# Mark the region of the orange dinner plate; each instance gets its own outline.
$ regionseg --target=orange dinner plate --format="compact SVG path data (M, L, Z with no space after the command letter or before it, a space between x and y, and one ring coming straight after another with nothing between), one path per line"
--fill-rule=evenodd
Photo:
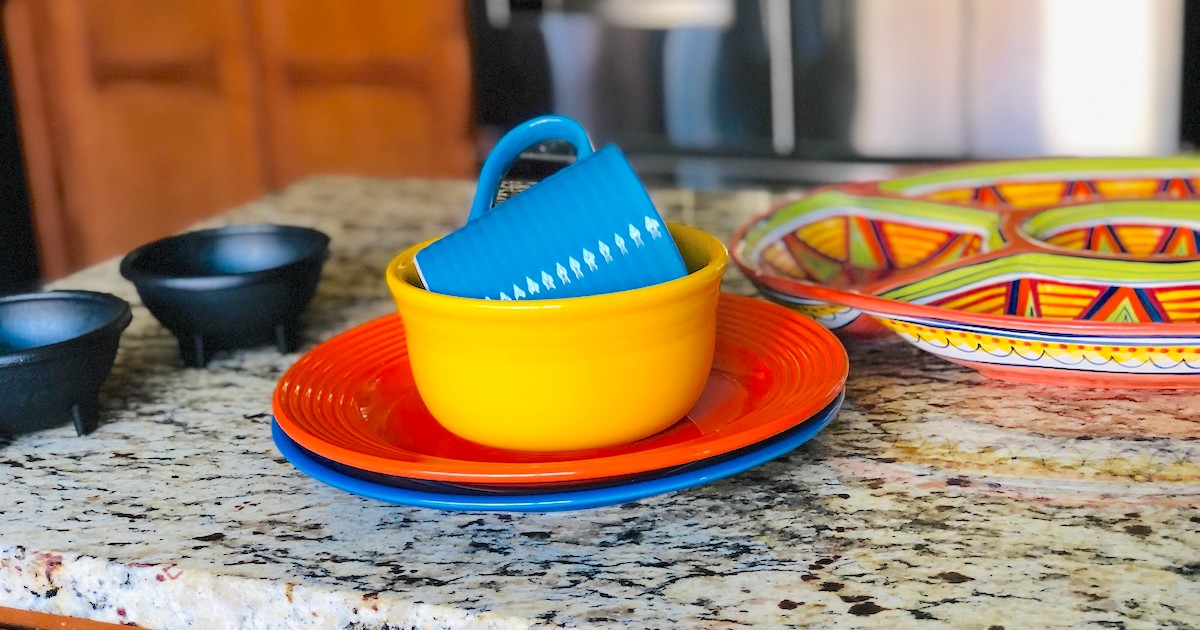
M628 444L588 450L547 453L502 450L473 443L449 433L428 413L417 392L409 365L404 327L398 314L386 316L347 331L314 348L287 371L276 388L273 406L277 424L294 442L319 456L365 471L408 478L481 484L547 484L640 474L725 454L764 441L806 421L835 399L844 386L849 364L842 343L822 326L782 307L755 298L721 295L714 366L700 399L686 417L660 433ZM461 395L472 396L470 383L463 383Z

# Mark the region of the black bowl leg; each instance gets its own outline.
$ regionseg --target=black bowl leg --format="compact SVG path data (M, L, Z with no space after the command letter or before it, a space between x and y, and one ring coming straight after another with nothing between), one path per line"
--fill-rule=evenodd
M192 367L201 368L205 367L210 357L207 355L205 340L200 334L182 334L178 337L181 355L183 361L185 366Z
M88 401L77 403L71 409L71 413L74 425L78 436L83 436L91 433L98 427L99 409L98 400L88 400Z
M274 328L276 347L282 353L290 353L296 350L301 346L302 337L298 320L288 322L276 324Z

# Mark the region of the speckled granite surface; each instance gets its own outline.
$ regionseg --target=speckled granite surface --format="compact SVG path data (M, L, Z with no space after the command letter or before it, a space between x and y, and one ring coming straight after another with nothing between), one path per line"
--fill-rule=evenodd
M1200 397L1198 393L1053 389L991 381L894 341L849 344L852 366L844 412L826 432L792 455L715 484L617 507L546 515L453 514L362 500L297 473L274 449L269 434L270 395L279 376L297 357L266 348L220 354L207 370L180 369L174 340L139 306L103 396L102 425L87 439L64 427L0 443L0 605L158 628L654 627L815 626L836 627L1200 627ZM451 229L465 212L472 186L457 182L398 182L334 178L309 181L221 218L225 222L273 221L316 226L333 236L334 253L307 319L307 347L393 309L380 272L395 250ZM664 214L727 237L734 227L773 203L765 192L702 194L662 190L655 198ZM55 286L111 291L136 303L136 293L118 276L115 260L72 276ZM748 293L751 287L731 268L727 290Z

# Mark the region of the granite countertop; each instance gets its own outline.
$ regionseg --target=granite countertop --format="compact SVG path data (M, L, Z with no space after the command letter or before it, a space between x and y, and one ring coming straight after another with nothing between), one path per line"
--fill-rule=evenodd
M1200 627L1200 393L1067 389L995 382L894 340L847 343L852 365L844 409L826 432L788 456L716 483L616 507L550 514L472 514L403 507L351 495L308 478L280 457L270 438L270 398L279 376L301 353L281 355L272 347L218 354L207 370L181 368L174 339L146 312L111 260L53 285L112 292L136 305L103 399L100 429L81 439L67 426L0 442L0 605L155 628L672 627L790 626L899 627ZM314 226L333 237L333 254L306 320L305 348L394 309L380 273L396 250L455 228L469 204L470 183L324 178L310 180L220 217L217 224L268 221ZM662 214L728 238L735 227L776 200L765 192L696 193L665 189L654 194ZM754 289L731 267L726 290L750 294Z

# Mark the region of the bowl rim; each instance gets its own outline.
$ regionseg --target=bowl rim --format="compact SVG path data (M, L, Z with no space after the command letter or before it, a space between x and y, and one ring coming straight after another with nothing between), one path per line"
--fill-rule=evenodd
M1047 157L1039 158L982 160L947 166L875 182L879 191L907 198L918 198L922 195L963 187L977 187L981 184L995 183L1002 181L1038 183L1058 181L1062 178L1085 173L1120 178L1143 178L1165 174L1175 175L1183 173L1190 175L1200 168L1200 159L1195 156L1173 156L1169 157ZM950 206L971 205L945 201Z
M1200 198L1184 199L1154 199L1146 200L1132 199L1106 200L1056 205L1030 211L1015 211L1007 218L1009 231L1017 237L1033 243L1040 249L1099 260L1145 261L1157 263L1168 262L1178 263L1200 260L1200 255L1177 256L1170 254L1130 254L1122 252L1107 252L1102 257L1083 249L1076 249L1052 243L1047 240L1062 231L1082 227L1094 227L1108 225L1119 219L1133 219L1142 225L1200 231ZM1064 224L1046 226L1038 224L1051 222L1062 216L1077 218Z
M1089 320L1060 320L965 312L929 305L917 304L856 291L831 288L809 281L786 277L772 273L744 259L744 238L754 227L785 205L797 201L790 199L752 218L736 230L730 241L729 254L735 266L755 284L779 294L847 306L875 316L916 318L1010 330L1096 336L1157 337L1200 336L1200 323L1120 323ZM911 282L918 278L906 276L893 278L896 284ZM1175 264L1169 258L1150 261L1136 261L1157 264ZM997 252L990 257L1002 257L1026 252ZM1102 259L1119 263L1135 261ZM972 263L984 262L979 258ZM1056 255L1073 256L1065 253Z
M460 314L465 311L485 312L494 317L527 317L532 313L554 313L558 316L588 316L647 307L676 300L680 297L702 289L722 277L728 264L729 251L719 238L703 230L676 222L666 221L668 229L677 240L680 234L687 237L687 242L701 248L708 256L707 262L701 267L680 278L649 286L620 292L578 297L513 301L488 300L439 294L411 284L402 277L401 270L412 265L412 259L419 250L437 239L431 239L412 245L393 257L386 268L385 275L388 286L397 303L443 314Z
M239 224L189 231L161 238L144 244L126 254L120 262L119 271L122 276L136 285L150 285L161 287L194 290L213 290L237 287L289 276L293 271L318 259L322 262L329 258L331 237L315 228L294 225L267 223L251 224ZM314 246L311 252L290 262L265 269L242 273L217 273L199 276L182 276L162 273L137 267L138 260L151 248L194 240L241 234L276 234L288 236L301 236L311 240Z
M18 294L0 297L0 305L10 303L49 300L85 301L95 303L100 303L113 310L112 316L102 324L81 334L54 343L16 350L0 351L0 368L31 364L56 359L75 350L80 346L91 344L113 337L119 339L121 333L128 327L132 320L132 312L131 305L123 299L108 293L80 290L56 290L43 292Z

